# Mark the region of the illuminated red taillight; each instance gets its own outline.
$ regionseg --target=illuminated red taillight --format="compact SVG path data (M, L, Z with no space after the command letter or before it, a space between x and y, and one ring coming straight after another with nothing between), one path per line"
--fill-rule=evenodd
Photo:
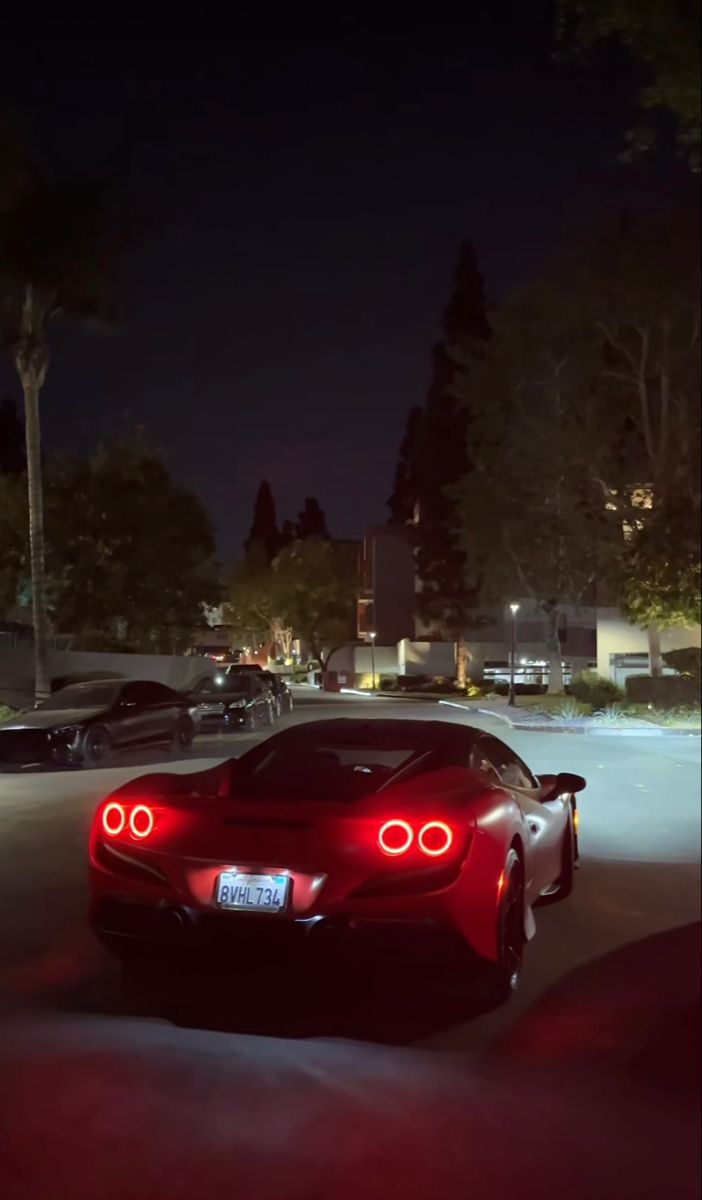
M414 831L409 823L400 819L393 819L384 823L381 827L378 834L378 843L382 851L387 855L394 856L401 855L407 852L412 844L414 837Z
M103 829L108 836L114 837L119 835L124 829L126 825L126 814L123 806L114 801L106 806L103 811L102 818Z
M129 819L129 825L130 831L133 837L141 840L149 836L154 827L154 819L152 811L144 805L138 805L132 809Z
M424 854L431 857L441 856L447 852L453 843L453 829L443 821L432 821L425 824L421 829L418 836L418 844Z

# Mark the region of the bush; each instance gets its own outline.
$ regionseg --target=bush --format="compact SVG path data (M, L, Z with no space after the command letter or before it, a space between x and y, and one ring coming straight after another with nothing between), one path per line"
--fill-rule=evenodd
M615 702L624 699L624 692L613 681L605 677L599 676L593 671L584 671L571 683L570 694L578 700L591 706L593 710L603 710Z
M699 689L702 678L702 650L698 647L688 647L667 652L662 655L665 664L678 673L682 678L692 681Z
M698 705L700 701L699 685L693 681L679 675L665 676L631 675L626 680L626 688L627 698L633 703L650 704L665 710L688 705Z

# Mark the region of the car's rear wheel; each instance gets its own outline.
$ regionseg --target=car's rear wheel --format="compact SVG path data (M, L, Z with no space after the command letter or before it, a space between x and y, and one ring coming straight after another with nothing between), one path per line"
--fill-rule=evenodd
M92 767L101 765L108 759L112 750L112 745L108 730L103 726L98 725L88 728L83 743L82 756L84 765Z
M524 928L524 875L522 861L516 848L511 848L500 877L501 881L500 887L501 893L497 918L497 961L484 965L482 982L492 1004L496 1005L505 1002L517 988L520 980L526 939Z

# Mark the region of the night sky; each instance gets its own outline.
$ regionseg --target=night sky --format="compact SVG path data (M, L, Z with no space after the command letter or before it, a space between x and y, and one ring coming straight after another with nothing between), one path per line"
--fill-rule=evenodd
M254 493L262 476L272 481L280 518L297 514L306 495L317 495L334 536L358 537L368 523L383 521L406 412L426 395L430 355L461 240L473 240L492 301L539 268L562 223L614 202L658 196L686 185L684 166L630 168L616 161L633 114L626 99L631 80L618 70L585 73L553 64L553 5L534 0L526 5L466 5L463 22L441 17L441 5L428 5L414 25L406 9L384 23L358 21L347 6L345 28L286 31L267 8L269 30L238 8L229 27L200 4L137 23L119 10L101 9L101 24L57 16L33 31L29 55L24 29L4 27L0 56L0 103L26 115L39 145L70 165L99 165L130 156L125 185L142 220L124 263L124 330L114 335L93 336L68 330L57 337L42 406L47 449L88 450L107 434L143 424L176 475L202 497L217 523L222 555L237 553L250 522ZM0 395L20 395L11 369L0 366Z

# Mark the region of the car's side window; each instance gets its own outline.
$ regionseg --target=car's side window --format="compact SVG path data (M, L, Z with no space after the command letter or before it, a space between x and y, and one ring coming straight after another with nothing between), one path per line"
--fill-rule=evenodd
M489 736L479 739L478 745L492 764L502 782L508 787L533 789L538 785L526 766L515 752L509 747L496 738Z
M139 685L134 683L130 683L123 688L119 699L122 705L135 705L142 702L139 691Z
M167 703L172 699L172 691L160 683L154 682L144 682L132 684L136 694L136 703L146 706Z
M484 748L483 739L481 739L472 747L470 758L470 768L485 776L490 783L495 784L500 784L500 778L496 769L486 752Z

